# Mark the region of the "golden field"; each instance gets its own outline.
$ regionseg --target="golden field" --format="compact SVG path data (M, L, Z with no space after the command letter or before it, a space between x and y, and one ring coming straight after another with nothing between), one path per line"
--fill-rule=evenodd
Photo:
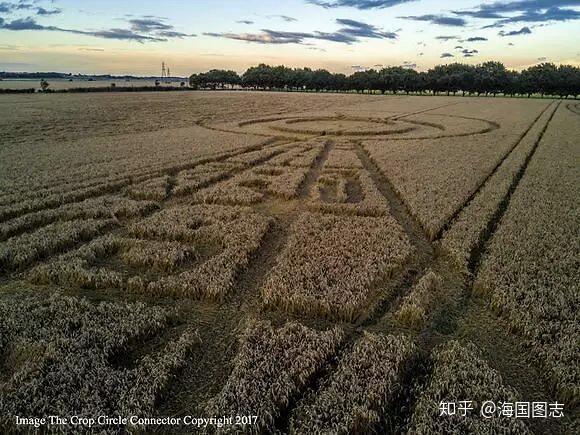
M75 415L204 416L257 415L255 425L219 428L216 432L283 433L570 433L579 431L580 375L579 271L580 221L580 103L568 100L257 92L196 92L178 93L0 96L0 430L14 431L14 416ZM437 408L442 400L471 400L476 407L486 400L564 402L563 418L439 417ZM91 428L108 434L135 430L168 432L168 428L120 426Z

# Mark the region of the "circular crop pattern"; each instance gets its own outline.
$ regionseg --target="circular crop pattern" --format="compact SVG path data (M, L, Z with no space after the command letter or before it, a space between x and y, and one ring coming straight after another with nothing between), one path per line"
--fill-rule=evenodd
M386 135L410 132L416 128L412 125L402 126L395 122L387 119L360 118L354 117L321 117L319 118L299 118L289 119L282 121L282 125L278 124L270 126L271 129L287 133L292 133L314 135L343 135L347 136L372 135Z
M211 126L227 132L258 134L266 136L289 136L293 137L334 136L365 137L387 137L394 140L417 139L428 139L483 134L500 127L497 123L485 120L455 115L439 114L428 114L408 115L400 117L368 117L340 114L326 114L319 116L284 116L244 120L240 122L230 122Z

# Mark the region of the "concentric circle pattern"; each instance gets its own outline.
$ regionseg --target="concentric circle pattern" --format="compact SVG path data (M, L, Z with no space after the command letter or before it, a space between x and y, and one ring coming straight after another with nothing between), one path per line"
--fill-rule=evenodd
M394 139L426 139L483 134L498 128L498 124L489 120L443 114L425 114L377 117L370 117L349 115L334 113L321 116L290 115L281 117L257 118L235 123L223 123L212 125L212 127L222 130L240 133L296 137L335 136L358 137L382 137Z

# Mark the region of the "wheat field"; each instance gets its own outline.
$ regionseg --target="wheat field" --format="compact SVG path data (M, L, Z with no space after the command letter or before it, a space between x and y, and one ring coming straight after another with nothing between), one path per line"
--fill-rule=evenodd
M15 432L15 416L40 417L49 415L171 417L256 416L250 425L204 428L209 433L577 433L580 429L580 286L580 104L573 100L203 91L180 94L10 95L0 97L0 432ZM471 400L476 407L486 400L564 403L563 418L442 417L438 407L443 400ZM169 429L158 424L96 424L89 433L165 432ZM168 431L199 432L200 428L184 425Z

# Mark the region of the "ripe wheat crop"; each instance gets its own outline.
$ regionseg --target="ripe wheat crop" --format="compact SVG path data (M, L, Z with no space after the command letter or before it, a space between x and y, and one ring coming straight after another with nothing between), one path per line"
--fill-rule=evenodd
M258 415L258 425L249 428L255 433L267 432L274 429L274 421L286 408L294 397L305 388L310 378L321 368L343 340L344 334L339 327L323 332L314 330L296 323L288 323L282 327L276 329L268 322L253 321L244 332L240 339L239 351L233 362L233 368L220 393L210 401L205 409L206 415ZM237 432L235 427L224 428L224 432Z
M35 261L67 249L82 241L87 241L109 228L117 225L117 221L113 219L103 219L99 220L87 219L52 223L33 232L13 237L4 242L0 242L0 268L7 269L18 269L29 265Z
M323 149L324 144L313 141L308 142L291 143L292 148L287 152L277 155L265 162L266 165L281 166L304 167L311 167Z
M451 341L435 349L432 356L434 368L425 388L419 397L410 422L409 433L519 433L526 434L530 433L522 419L496 416L488 419L484 418L478 413L483 402L490 400L496 403L510 402L515 403L519 398L516 391L504 385L501 375L487 364L473 344L463 345L456 341ZM473 410L464 417L459 411L453 415L440 416L439 402L455 402L472 401Z
M366 333L340 361L336 369L328 380L309 402L307 401L297 408L292 416L290 432L298 434L307 433L373 433L389 412L389 406L393 406L401 391L405 374L412 365L416 349L414 344L407 338Z
M158 295L174 295L221 300L231 291L237 276L245 268L254 252L258 249L272 221L242 208L196 205L166 209L129 227L131 234L142 239L113 237L104 237L46 264L39 265L27 275L32 282L40 284L49 283L99 289L112 287ZM127 266L139 268L138 273L127 271L123 273L116 268L104 267L102 260L116 256ZM152 275L150 271L159 272Z
M18 217L0 224L0 241L19 233L50 224L57 221L64 221L82 218L89 218L93 219L106 218L128 218L143 215L154 210L158 207L157 203L152 201L138 201L119 196L114 196L106 195L101 197L88 199L77 203L66 204L58 208L39 211Z
M364 216L379 216L387 214L389 209L389 203L380 192L367 172L362 170L323 170L313 189L308 207L315 211L343 214L352 214Z
M177 341L171 342L156 354L147 355L132 368L117 367L114 361L130 350L130 342L148 337L153 337L169 326L174 315L167 310L138 303L105 303L93 304L84 299L54 295L47 297L25 292L16 296L0 298L0 334L7 372L0 390L0 408L1 422L11 428L15 416L78 415L84 417L94 417L96 412L106 415L146 415L152 412L154 403L177 370L184 363L188 350L199 341L193 331L185 331ZM106 432L113 432L112 428L101 428Z
M578 327L579 281L578 255L580 219L580 202L577 191L580 157L577 136L569 126L574 125L578 133L578 116L560 106L547 129L516 190L483 258L474 286L476 293L488 298L494 311L506 317L513 329L524 335L531 343L535 353L547 368L547 377L551 380L563 399L570 403L578 403L580 396L580 368L577 363L580 358L580 331Z
M404 203L421 224L430 239L435 239L441 230L458 209L462 206L501 160L518 141L523 133L549 103L539 102L523 106L516 113L510 102L502 102L493 109L486 109L490 120L507 125L485 134L460 137L444 137L428 140L380 141L363 141L363 147L375 163L385 174ZM478 113L483 110L478 102L459 105L458 108L444 109L449 113L468 114L472 111Z
M397 321L406 326L417 329L421 329L427 320L433 304L441 297L440 292L442 284L442 278L430 269L425 273L413 287L410 292L403 300L401 305L395 315Z
M348 149L334 148L329 154L327 159L324 164L324 168L354 169L362 169L363 165L353 149Z
M291 199L296 197L307 173L307 168L283 166L270 166L262 165L234 176L213 186L204 189L193 195L193 200L205 203L231 205L250 205L262 201L266 195L271 195L285 199Z
M517 146L510 154L468 205L450 225L450 227L443 235L440 242L441 249L455 261L462 271L468 272L470 259L480 240L484 237L490 223L493 219L494 215L501 206L502 202L506 198L515 178L532 152L542 130L550 118L557 105L545 112Z
M205 428L202 432L358 434L367 433L575 433L580 380L578 238L579 104L547 98L376 96L347 93L202 91L190 92L0 95L0 263L0 433L18 433L29 429L15 425L15 416L130 416L259 417L255 425ZM563 419L481 418L481 401L556 401L564 403ZM30 427L30 431L111 433L192 432L194 427L140 424L88 427ZM470 415L439 416L441 402L473 401ZM482 353L473 344L454 341L460 336L482 345Z
M147 291L156 294L176 294L221 300L231 291L237 275L245 268L254 252L258 250L264 236L272 223L271 219L252 213L247 209L236 207L197 205L165 210L131 227L132 233L139 237L191 241L202 250L211 250L209 258L201 264L190 270L186 270L178 275L164 277L147 285Z
M243 167L239 165L223 163L210 163L198 166L193 169L181 171L176 178L175 186L173 190L173 195L179 196L189 194L200 189L225 178L230 174L232 170L239 169Z
M351 321L369 309L377 295L373 284L394 274L412 255L413 249L402 229L392 217L342 217L312 213L303 213L291 227L291 235L272 272L269 276L262 290L265 305L293 312L308 313Z
M150 200L161 201L167 197L169 180L167 176L162 176L129 186L127 189L128 194L135 199Z

